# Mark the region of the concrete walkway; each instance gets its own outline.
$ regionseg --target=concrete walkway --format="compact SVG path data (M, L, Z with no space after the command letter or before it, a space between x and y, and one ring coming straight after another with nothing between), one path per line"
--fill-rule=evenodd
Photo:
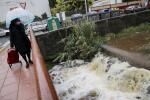
M34 75L33 66L29 66L31 67L28 69L25 68L25 66L24 62L22 66L20 65L22 64L14 64L12 67L12 69L10 69L7 63L7 49L6 49L0 52L0 100L39 100L37 99L36 86L35 79ZM20 59L23 61L20 56Z

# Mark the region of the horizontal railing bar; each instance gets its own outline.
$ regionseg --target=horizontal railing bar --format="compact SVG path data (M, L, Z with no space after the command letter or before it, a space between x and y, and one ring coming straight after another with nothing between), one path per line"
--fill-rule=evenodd
M38 100L58 100L58 95L57 97L56 91L53 85L53 83L48 73L48 72L45 62L41 53L35 37L33 32L31 28L30 29L30 36L32 47L32 51L33 61L34 65L33 63L35 74L35 76L37 87Z

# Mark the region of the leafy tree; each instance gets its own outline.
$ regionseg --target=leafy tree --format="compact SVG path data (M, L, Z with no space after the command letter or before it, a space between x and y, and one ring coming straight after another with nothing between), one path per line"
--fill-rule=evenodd
M64 4L64 0L56 0L56 3L55 8L51 9L53 15L54 15L59 12L67 10L66 9L66 8Z
M72 11L77 10L81 10L85 9L85 0L69 0L64 4L67 6L67 10L71 10ZM87 5L91 5L93 1L94 0L87 0Z
M56 0L56 3L55 8L52 9L52 13L55 14L58 12L63 11L72 11L81 10L85 10L85 0ZM87 0L87 5L91 5L93 1L94 0Z
M51 8L54 8L56 4L56 0L49 0L49 4Z

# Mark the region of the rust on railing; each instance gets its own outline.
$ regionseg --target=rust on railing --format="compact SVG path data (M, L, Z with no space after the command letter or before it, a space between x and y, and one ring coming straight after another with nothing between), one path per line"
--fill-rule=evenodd
M56 91L54 87L51 79L48 73L48 72L45 62L41 53L35 37L31 28L30 29L30 37L32 48L33 64L34 62L33 67L34 65L35 76L37 87L38 100L58 100L58 95L57 97Z

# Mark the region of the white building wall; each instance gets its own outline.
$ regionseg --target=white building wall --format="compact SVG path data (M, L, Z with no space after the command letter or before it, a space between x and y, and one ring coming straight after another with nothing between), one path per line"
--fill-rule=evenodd
M3 21L5 21L6 16L7 12L11 9L10 8L16 7L20 7L20 3L22 3L26 2L26 9L28 10L35 15L41 17L42 14L45 13L48 15L49 18L51 16L49 4L48 0L0 0L0 19L1 23Z

